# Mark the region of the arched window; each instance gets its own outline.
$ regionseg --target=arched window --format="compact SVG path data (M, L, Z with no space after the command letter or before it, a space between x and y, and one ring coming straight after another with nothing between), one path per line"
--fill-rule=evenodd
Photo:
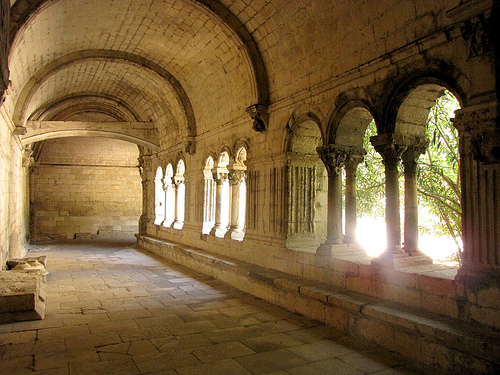
M185 209L185 176L184 178L185 170L185 164L182 159L177 162L176 173L174 177L175 191L175 218L173 226L176 229L182 229L184 223Z
M212 157L208 157L206 161L205 166L203 171L204 175L204 200L203 221L202 234L209 234L214 225L215 221L215 197L216 191L215 182L212 171L214 167L214 161Z
M169 163L166 168L165 173L164 181L165 199L165 218L163 224L166 228L171 226L174 220L175 216L175 190L173 184L173 166Z
M155 218L154 225L160 225L164 221L165 215L165 192L163 188L163 172L161 167L158 166L155 178Z

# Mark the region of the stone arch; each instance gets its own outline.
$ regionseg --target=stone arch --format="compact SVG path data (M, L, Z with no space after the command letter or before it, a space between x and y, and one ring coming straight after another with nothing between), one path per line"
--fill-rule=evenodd
M363 146L363 141L367 127L374 118L373 112L369 106L361 101L356 100L346 103L335 112L330 121L330 132L328 137L330 144L336 144L334 145L362 148Z
M284 143L284 148L285 152L290 152L314 155L316 154L315 148L324 143L324 137L320 118L314 112L308 112L297 116L292 114L286 126L287 132ZM297 138L302 138L302 142L297 143Z
M92 112L101 113L112 117L117 121L147 121L147 116L140 108L136 109L127 104L113 97L107 95L91 93L82 93L79 95L71 95L41 107L30 116L28 120L35 121L51 120L54 121L65 121L69 118L85 112Z
M142 146L154 151L160 150L157 144L151 142L147 139L131 135L124 134L120 132L112 131L89 130L83 129L79 129L77 130L70 130L47 132L43 134L35 135L28 137L23 137L21 142L23 146L25 146L32 143L44 141L49 139L71 137L102 137L122 140Z
M407 74L405 78L397 82L393 87L392 93L389 97L383 115L383 121L378 127L380 134L389 133L402 133L401 124L406 123L412 125L412 129L407 134L417 135L421 133L421 129L427 118L428 111L432 106L436 99L442 95L441 89L448 89L458 100L462 108L467 105L467 92L469 91L470 83L466 77L459 70L452 66L441 61L430 61L425 69L418 70ZM403 114L403 117L397 117ZM414 115L410 114L414 111Z
M73 65L92 60L99 60L111 62L116 62L134 66L139 69L143 69L156 75L170 87L175 94L176 100L181 108L184 116L187 129L187 137L196 137L196 124L193 109L187 94L182 86L176 78L166 70L158 65L140 56L121 51L101 50L88 50L68 54L53 61L32 77L22 89L20 93L14 109L13 117L13 121L21 127L27 114L26 111L31 99L44 82L58 72ZM123 104L119 98L115 98L122 106ZM130 103L125 106L130 107ZM57 102L51 105L57 105Z

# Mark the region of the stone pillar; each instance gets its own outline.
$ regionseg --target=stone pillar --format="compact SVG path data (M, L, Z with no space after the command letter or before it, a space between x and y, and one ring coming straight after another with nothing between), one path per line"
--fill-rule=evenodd
M418 246L418 206L417 183L417 165L420 155L424 153L428 145L428 140L423 137L415 138L415 142L407 148L402 157L404 168L404 180L405 188L404 201L405 205L404 218L404 251L410 255L415 256L426 256L420 250Z
M377 258L373 259L372 264L381 265L394 266L393 259L407 255L403 251L401 247L400 209L399 204L399 174L398 165L401 159L402 153L408 148L404 144L402 137L394 134L382 134L369 138L376 151L381 154L385 168L385 185L386 202L385 215L387 235L387 246L385 251Z
M462 186L461 202L462 206L462 232L463 246L462 265L457 274L457 278L471 284L476 288L482 288L481 284L496 283L497 288L500 271L500 227L499 223L500 213L500 149L499 115L496 103L485 103L455 111L456 116L453 122L459 131L461 176Z
M358 165L364 160L364 154L367 153L363 150L356 154L348 154L344 164L346 173L345 190L345 231L344 242L348 244L356 243L357 214L356 201L356 174Z
M185 195L185 185L183 176L175 176L174 178L175 200L174 198L175 205L174 210L175 208L175 216L173 224L173 228L178 229L182 229L184 224Z
M139 220L139 234L146 234L148 225L149 223L154 221L155 204L154 191L154 173L152 167L152 162L151 155L141 155L138 159L139 163L139 167L142 183L142 213Z
M229 173L228 177L230 184L231 193L230 212L230 216L229 229L227 234L231 239L238 240L242 240L244 235L243 230L240 223L240 192L241 184L245 177L245 172L242 170L234 170Z
M327 231L327 237L325 242L319 246L316 252L318 255L329 256L332 254L332 246L338 245L343 243L342 224L342 182L341 177L342 167L346 157L345 151L333 145L317 147L317 151L327 170L328 176L328 196Z
M175 210L175 192L171 177L167 177L165 176L163 180L163 188L165 195L164 214L164 218L162 226L167 227L171 227L173 223L172 210Z
M216 183L216 194L215 217L215 224L210 233L216 237L223 238L227 230L227 229L222 223L222 210L223 188L223 184L227 181L228 177L228 172L222 172L218 171L213 173L213 176Z

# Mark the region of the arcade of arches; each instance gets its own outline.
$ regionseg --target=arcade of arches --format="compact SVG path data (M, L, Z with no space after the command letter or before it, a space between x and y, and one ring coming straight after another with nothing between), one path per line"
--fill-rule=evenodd
M29 241L110 238L135 234L140 247L215 278L261 298L444 371L456 373L493 373L499 370L500 286L500 143L498 32L494 32L500 10L495 0L368 0L364 1L276 0L1 0L0 48L2 102L0 109L0 264L5 275L10 260L25 257ZM424 132L430 109L447 89L461 102L453 120L459 136L463 262L458 269L435 264L418 246L417 160L429 144ZM378 132L370 141L382 158L385 172L385 217L388 244L380 257L370 258L356 240L356 170L364 158L363 141L368 124L374 121ZM405 201L400 204L400 185Z

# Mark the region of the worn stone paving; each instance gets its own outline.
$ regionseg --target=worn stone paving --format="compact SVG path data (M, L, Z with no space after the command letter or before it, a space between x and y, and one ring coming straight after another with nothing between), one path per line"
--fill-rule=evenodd
M136 248L133 243L88 241L56 243L33 246L29 254L48 255L48 285L47 312L45 320L0 325L0 374L96 374L235 375L268 374L277 375L342 374L348 375L367 374L419 374L403 357L380 347L353 339L332 329L237 290L215 280Z

